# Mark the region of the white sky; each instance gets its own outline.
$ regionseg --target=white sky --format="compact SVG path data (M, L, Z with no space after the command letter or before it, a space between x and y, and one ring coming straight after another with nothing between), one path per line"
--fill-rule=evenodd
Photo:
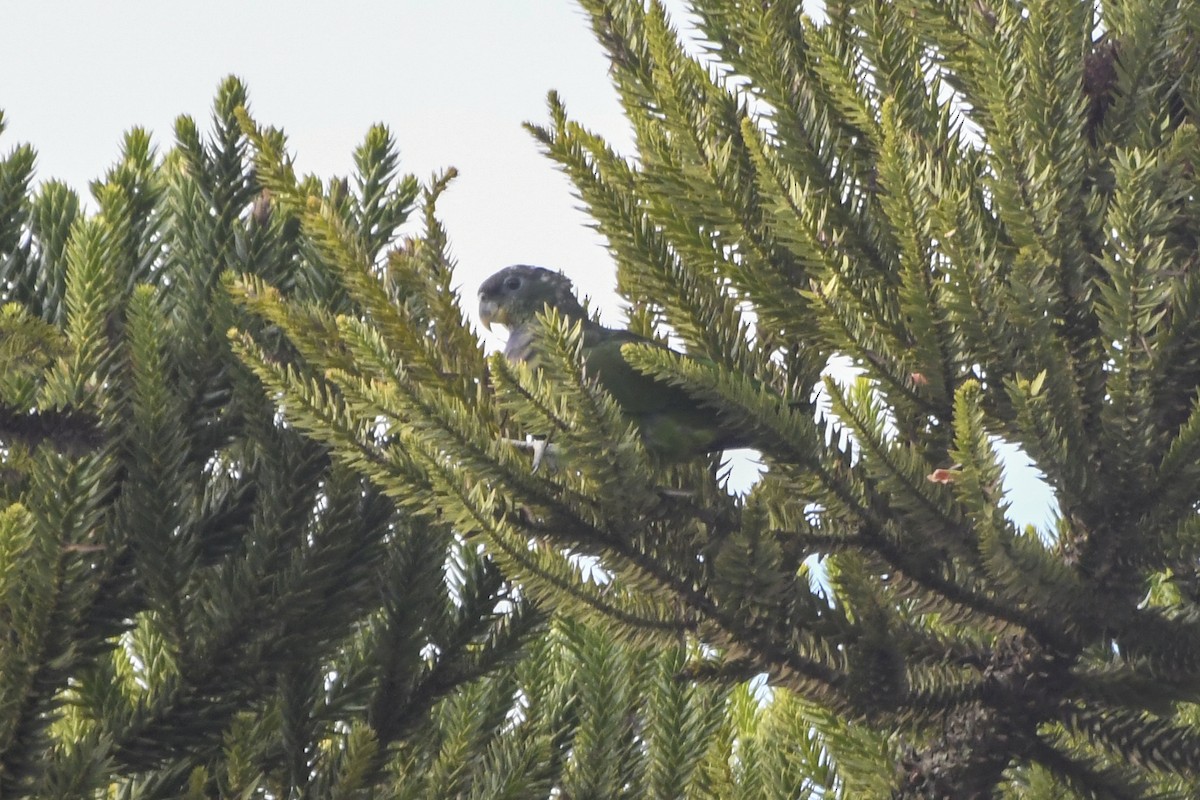
M285 129L300 171L326 176L352 173L352 152L374 122L388 125L399 144L402 171L426 179L434 172L454 165L460 174L438 206L457 260L464 305L473 315L475 288L489 273L516 262L562 269L602 310L609 324L619 324L613 263L571 193L570 184L539 151L521 123L547 121L545 93L558 90L573 117L604 136L621 152L632 152L630 133L608 78L608 64L582 10L571 0L351 0L341 2L213 0L205 2L39 0L4 3L3 59L0 63L0 103L9 129L0 137L0 152L26 141L38 150L37 179L61 178L86 197L88 184L118 158L122 133L137 124L151 131L161 152L172 147L174 118L189 113L205 131L218 84L231 73L247 83L252 113L259 122ZM1047 491L1013 455L1006 461L1020 523L1046 524ZM665 0L680 21L684 0ZM748 480L753 471L742 464L739 470Z
M0 150L28 141L39 151L38 178L61 178L81 192L117 158L123 132L136 124L152 131L161 151L173 145L173 119L186 112L208 130L209 110L221 79L233 73L246 82L255 119L285 129L300 170L325 176L352 173L351 153L374 122L388 124L400 145L401 169L425 180L436 170L455 165L460 174L440 204L470 307L477 284L497 269L520 261L564 270L606 309L613 301L613 269L600 237L588 229L567 182L521 126L523 121L546 122L545 93L558 89L572 114L628 151L629 132L607 75L607 63L582 10L569 0L414 0L327 2L181 2L42 0L4 4L4 57L0 72L0 103L8 124Z

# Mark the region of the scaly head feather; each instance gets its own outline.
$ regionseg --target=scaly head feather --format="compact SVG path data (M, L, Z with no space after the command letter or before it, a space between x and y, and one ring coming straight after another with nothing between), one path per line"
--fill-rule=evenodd
M511 332L533 320L548 305L570 319L585 318L585 311L573 293L571 281L562 274L544 268L524 265L514 265L501 270L484 281L479 290L480 307L479 311L481 323L490 331L492 324L502 324Z

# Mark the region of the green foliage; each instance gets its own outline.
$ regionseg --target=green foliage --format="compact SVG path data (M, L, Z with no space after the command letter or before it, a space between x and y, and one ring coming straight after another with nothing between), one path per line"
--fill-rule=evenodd
M221 85L209 134L184 117L164 155L136 128L85 207L65 185L33 182L34 150L21 145L0 160L0 442L0 795L64 797L1184 797L1200 793L1200 592L1200 472L1200 185L1200 11L1175 0L988 2L838 0L815 22L790 3L692 0L698 50L679 37L658 0L582 0L634 130L637 153L622 155L570 117L558 96L532 134L569 177L610 245L634 332L680 340L687 353L628 343L621 359L687 394L753 439L766 471L749 491L733 495L716 457L664 465L647 454L635 422L581 364L582 327L551 312L539 317L537 368L486 355L466 322L437 205L454 172L422 184L400 174L391 134L376 126L356 151L353 177L299 176L282 132L256 123L237 80ZM1054 528L1021 530L1009 520L1002 452L1015 446L1031 458L1056 498ZM560 467L535 471L514 439L546 435L562 450ZM855 379L830 374L849 360Z
M543 619L483 554L455 537L448 522L408 511L282 421L258 381L234 356L225 332L235 323L253 331L276 358L293 357L281 331L249 317L230 303L219 279L228 270L274 282L294 302L346 314L354 309L330 268L327 241L304 235L297 214L276 200L249 160L249 142L237 118L248 103L243 85L231 78L220 86L208 135L186 116L176 123L176 146L161 156L140 129L127 134L121 159L92 187L92 212L62 183L32 184L33 150L20 146L0 162L0 259L6 304L0 311L0 438L3 442L3 507L0 511L0 795L7 797L352 797L393 780L405 741L418 740L444 724L443 697L511 660ZM324 194L360 254L378 260L413 211L417 182L398 175L395 145L386 129L377 126L356 153L353 185L335 180ZM424 247L441 249L433 219Z
M398 175L394 141L382 126L368 131L351 180L297 178L283 159L285 137L254 125L239 81L222 84L208 135L186 116L176 123L176 146L160 156L140 130L128 134L122 159L92 188L96 211L87 213L67 187L51 182L31 191L32 150L20 149L3 165L23 189L5 231L8 303L0 309L0 440L4 443L0 519L0 793L5 797L229 798L649 796L800 796L824 752L813 735L800 757L765 740L785 706L689 680L685 631L668 593L643 594L652 583L592 583L583 598L564 594L563 609L603 609L650 630L675 632L671 646L631 645L606 626L563 616L546 625L556 592L601 571L569 549L537 546L510 516L464 517L462 500L500 496L486 481L473 481L445 454L467 445L473 466L529 490L542 485L523 459L496 442L504 426L479 411L496 408L488 360L462 319L436 202L452 173L423 186ZM615 480L642 498L622 518L631 525L659 496L607 461L614 451L589 435L575 454L593 467L538 495L584 517L580 542L603 521L616 557L638 555L592 498ZM628 429L609 399L578 372L576 334L560 326L555 376L591 402L589 419ZM574 418L579 413L544 378L526 372L511 377L514 416L526 391ZM550 577L518 587L509 576L536 569ZM489 549L460 535L491 524ZM419 232L399 238L419 199ZM301 436L301 427L325 430L324 444ZM756 761L740 763L743 747L755 747Z
M1200 18L1195 4L1150 0L1098 4L1061 0L1013 3L829 1L822 22L797 13L795 3L693 0L699 56L680 39L657 0L583 0L635 135L637 152L626 158L571 118L557 95L533 135L569 177L610 245L636 333L675 333L688 355L629 344L621 354L640 371L679 387L754 434L767 471L744 497L729 495L716 460L663 467L646 458L614 399L579 369L580 330L551 314L542 320L540 370L484 357L466 329L437 250L411 242L379 266L334 197L295 177L276 137L243 118L269 191L296 214L354 313L313 308L250 274L229 283L240 306L283 330L300 360L282 359L249 327L236 336L237 348L292 421L422 519L440 520L485 551L540 606L608 627L639 647L688 643L685 673L702 682L669 691L731 691L722 741L734 742L734 761L695 761L700 782L782 756L734 721L745 706L729 683L766 672L788 741L818 741L803 762L811 784L856 797L1133 797L1196 794L1196 593L1200 359L1197 298ZM1032 458L1058 502L1054 530L1020 530L1008 519L1001 448L1014 445ZM619 728L607 728L609 753L593 768L581 753L565 774L595 786L639 787ZM564 444L564 467L534 474L507 438L544 435ZM662 739L672 762L645 772L655 788L677 779L700 745ZM825 374L835 357L852 360L859 377L849 384ZM813 580L811 560L822 559L826 587ZM748 771L744 791L766 793ZM777 759L770 775L794 774Z

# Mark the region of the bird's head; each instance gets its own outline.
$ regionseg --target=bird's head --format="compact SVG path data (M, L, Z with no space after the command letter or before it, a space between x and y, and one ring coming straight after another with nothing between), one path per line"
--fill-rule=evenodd
M501 324L511 331L530 321L548 305L571 318L583 317L585 312L573 293L571 281L562 274L540 267L517 265L500 270L484 281L479 288L479 313L482 324L490 331L492 324Z

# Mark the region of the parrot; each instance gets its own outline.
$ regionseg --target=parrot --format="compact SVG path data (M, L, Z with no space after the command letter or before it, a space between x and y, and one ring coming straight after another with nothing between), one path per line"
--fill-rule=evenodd
M708 408L679 387L640 372L627 362L621 348L627 344L645 344L669 350L665 345L624 329L608 328L591 318L574 294L572 283L565 275L542 267L514 264L495 273L482 283L479 290L479 318L489 332L493 323L506 327L508 335L504 356L512 362L536 362L537 315L550 307L571 322L582 326L581 352L587 375L595 378L636 426L647 451L666 462L680 462L714 452L752 446L746 434L723 424L716 412Z

